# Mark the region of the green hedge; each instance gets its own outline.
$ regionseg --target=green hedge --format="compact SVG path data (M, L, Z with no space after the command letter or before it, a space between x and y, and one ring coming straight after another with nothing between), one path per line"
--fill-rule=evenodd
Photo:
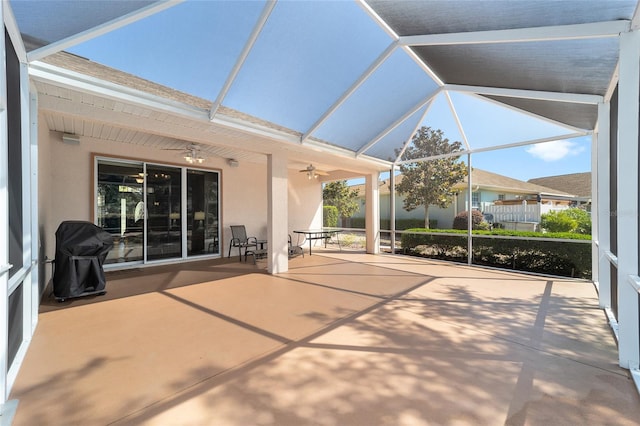
M473 235L486 235L515 236L529 238L525 240L474 237L472 260L474 264L561 276L591 279L592 267L591 244L540 240L540 237L582 240L589 240L590 236L568 233L543 234L534 232L496 230L492 231L474 231ZM452 230L427 230L419 228L407 230L411 232L431 232L432 234L403 233L401 240L405 254L467 263L467 242L466 231L456 232ZM450 235L437 235L442 232L460 233L460 236Z
M337 227L338 221L338 210L336 206L323 206L323 227Z
M396 230L404 230L412 228L418 228L424 225L424 219L396 219ZM365 218L350 218L348 227L350 228L365 229ZM384 230L390 230L390 219L380 219L380 228ZM430 228L437 228L437 220L429 220Z

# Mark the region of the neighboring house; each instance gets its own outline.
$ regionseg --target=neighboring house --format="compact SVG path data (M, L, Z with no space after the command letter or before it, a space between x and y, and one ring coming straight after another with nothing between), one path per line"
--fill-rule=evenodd
M581 173L577 173L535 178L527 181L530 183L554 189L559 191L568 192L576 195L575 201L581 205L591 205L592 183L591 172L585 172Z
M510 223L520 223L525 222L534 224L539 222L541 214L551 210L564 209L575 203L577 197L572 194L475 168L473 168L471 177L472 191L472 208L493 215L493 222L506 224L508 228ZM429 208L429 217L435 228L447 229L452 227L455 216L460 212L468 210L469 201L468 192L468 178L465 179L454 187L459 191L452 205L444 210L434 205ZM424 207L410 211L403 210L403 196L397 195L395 201L396 219L424 219ZM390 197L389 181L384 181L380 187L380 210L382 219L389 219ZM364 196L360 195L360 209L352 218L364 219ZM358 190L360 194L364 194L364 185L356 185L352 187ZM402 175L397 175L396 182L402 180Z

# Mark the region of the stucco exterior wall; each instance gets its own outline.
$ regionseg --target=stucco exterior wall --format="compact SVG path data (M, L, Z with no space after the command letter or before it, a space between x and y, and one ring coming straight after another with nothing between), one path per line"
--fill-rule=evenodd
M41 115L39 125L39 201L40 205L39 218L43 253L51 259L55 258L55 232L61 222L67 220L82 220L93 221L93 193L94 189L93 162L94 154L107 157L137 159L164 164L184 166L179 151L165 151L155 148L111 142L95 138L84 138L76 145L65 143L59 133L49 131L45 121ZM224 158L208 157L203 165L202 169L217 170L221 172L221 218L222 228L221 251L223 256L227 256L231 234L229 225L245 224L248 235L267 239L267 163L259 164L240 161L239 167L230 167ZM289 222L289 232L301 228L322 227L322 195L320 182L308 180L297 171L291 170L289 174L289 204L288 208Z
M430 206L429 211L429 217L430 221L437 220L437 228L444 229L451 228L455 214L455 206L452 204L448 209L442 209L435 206ZM403 209L403 199L396 194L395 201L395 210L396 220L409 219L413 219L424 220L424 207L422 206L410 211ZM390 219L390 195L387 193L380 196L380 213L381 219ZM359 199L359 210L354 214L353 218L364 218L365 207L363 199Z
M305 173L300 173L296 170L289 170L288 198L289 232L296 242L296 237L293 233L294 230L307 229L316 229L322 227L322 186L321 182L315 179L309 180Z
M49 135L49 131L43 117L40 115L38 119L38 136L39 140L38 149L38 210L39 250L40 272L39 285L41 295L45 287L51 278L52 270L48 264L44 263L46 257L53 259L55 252L55 238L54 234L59 223L51 214L53 207L52 169L51 152L51 144L48 139Z

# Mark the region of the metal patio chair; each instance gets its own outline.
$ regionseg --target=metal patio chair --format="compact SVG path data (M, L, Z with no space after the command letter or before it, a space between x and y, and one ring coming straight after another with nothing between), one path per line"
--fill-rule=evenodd
M244 225L233 225L235 226L230 226L232 234L232 238L230 242L229 249L228 257L231 257L231 251L233 247L237 247L239 255L239 261L243 260L242 259L242 250L244 247L245 262L247 256L247 252L250 248L257 249L258 241L256 237L248 237Z
M293 258L298 256L301 255L304 257L304 253L303 248L299 245L294 245L292 242L292 238L290 234L288 236L288 256L289 258Z

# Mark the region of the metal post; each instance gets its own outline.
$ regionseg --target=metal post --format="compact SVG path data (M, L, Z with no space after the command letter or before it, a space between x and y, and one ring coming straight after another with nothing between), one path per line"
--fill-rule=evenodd
M389 183L390 187L390 226L391 236L390 234L391 253L395 254L396 227L395 194L395 174L394 172L395 166L391 168L390 173Z

